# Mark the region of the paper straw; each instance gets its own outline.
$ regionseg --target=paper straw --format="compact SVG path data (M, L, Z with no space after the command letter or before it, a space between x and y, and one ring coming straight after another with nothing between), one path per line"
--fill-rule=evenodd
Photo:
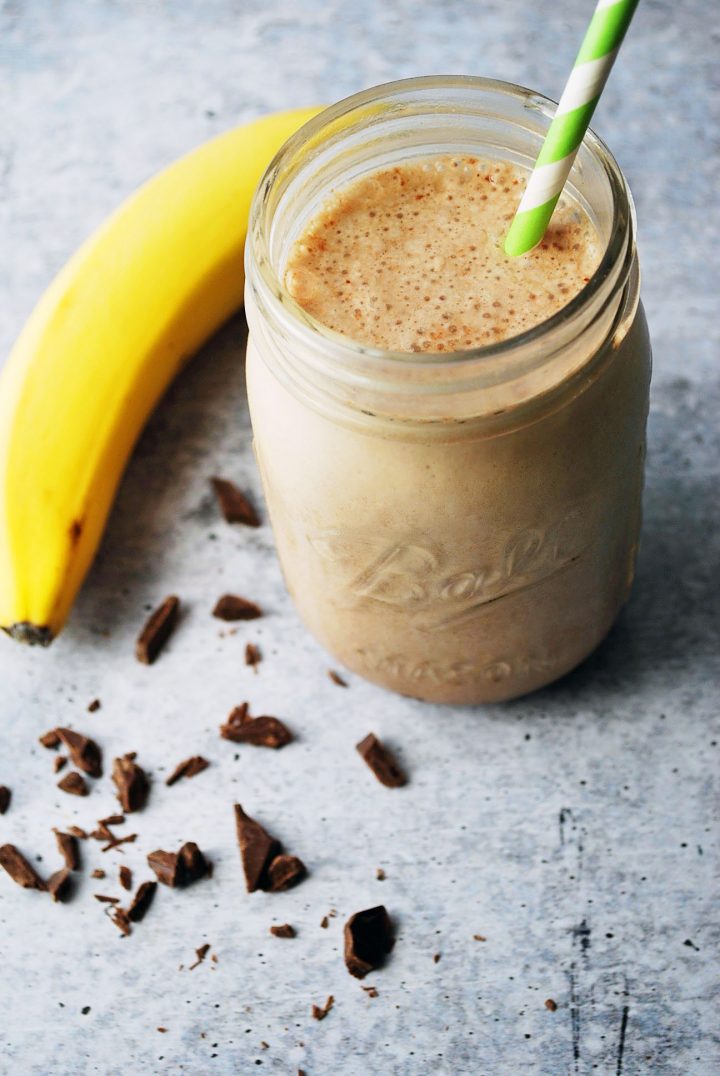
M539 243L543 237L609 74L639 0L598 0L596 8L522 198L505 240L504 248L506 255L517 256L526 253Z

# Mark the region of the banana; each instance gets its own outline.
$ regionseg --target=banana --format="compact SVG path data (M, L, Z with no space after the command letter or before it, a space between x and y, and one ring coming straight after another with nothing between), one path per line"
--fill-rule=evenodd
M97 549L112 502L130 452L151 410L186 360L243 302L243 248L251 199L262 172L282 143L320 109L276 113L232 130L204 144L157 175L130 197L71 258L38 302L0 374L0 626L17 640L47 646L62 628Z

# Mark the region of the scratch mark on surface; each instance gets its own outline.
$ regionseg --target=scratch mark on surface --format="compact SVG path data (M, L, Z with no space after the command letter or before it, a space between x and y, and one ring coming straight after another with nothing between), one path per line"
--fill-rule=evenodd
M629 1012L629 1006L623 1006L619 1037L616 1076L622 1076L624 1052L625 1048L627 1027Z
M560 844L562 847L565 843L565 825L567 821L572 821L573 817L571 809L563 807L559 812L559 828Z
M570 1010L572 1043L574 1067L575 1073L579 1073L580 1051L580 1013L576 990L575 965L573 964L570 971Z
M586 957L591 945L591 928L584 917L578 927L573 927L572 932L573 940L579 941L582 954Z

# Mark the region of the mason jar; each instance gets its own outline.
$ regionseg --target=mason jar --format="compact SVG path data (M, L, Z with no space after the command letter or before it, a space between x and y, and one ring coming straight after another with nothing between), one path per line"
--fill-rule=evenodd
M327 329L296 304L282 282L290 248L331 193L364 174L435 154L459 154L532 166L555 109L552 101L515 85L472 77L428 77L387 84L352 96L317 116L283 146L263 177L254 201L246 250L247 380L255 450L285 581L303 621L340 664L380 685L412 697L450 703L480 703L513 698L552 682L582 661L606 635L631 588L639 533L650 369L650 341L640 300L633 205L623 174L600 138L587 132L565 191L589 215L605 250L595 274L563 309L535 327L501 342L453 354L393 352L371 347Z

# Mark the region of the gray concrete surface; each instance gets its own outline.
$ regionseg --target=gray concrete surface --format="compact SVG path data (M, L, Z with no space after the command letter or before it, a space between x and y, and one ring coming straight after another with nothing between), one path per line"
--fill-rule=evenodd
M707 0L688 6L645 0L594 122L629 176L637 201L645 297L655 350L644 534L637 583L630 605L601 651L570 677L529 699L479 710L447 710L391 696L353 677L347 692L329 683L327 657L299 625L282 585L269 529L238 531L218 521L206 478L222 472L260 495L249 445L241 322L228 325L178 380L150 423L128 470L101 552L66 632L48 653L26 652L0 639L0 781L13 787L12 807L0 821L0 836L56 865L51 825L91 822L115 809L110 781L103 778L84 802L56 793L49 756L35 741L48 726L67 722L96 736L107 756L133 749L155 777L150 806L128 827L141 835L124 855L89 846L75 900L63 907L0 878L0 1071L7 1074L276 1073L513 1076L520 1073L703 1076L719 1071L717 927L717 426L717 129L712 113L710 66L717 54L716 12ZM2 109L0 113L0 356L5 354L43 286L85 236L139 181L214 132L272 108L333 99L375 82L412 74L461 70L518 81L557 96L587 19L590 3L326 1L16 2L0 6ZM115 878L92 883L89 869L126 862L143 879L146 852L195 838L216 864L214 877L184 892L162 891L145 922L124 940L106 919L92 892L119 892ZM280 896L244 893L234 837L232 803L237 799L269 825L312 869L303 886ZM368 979L380 993L371 999L342 967L341 925L347 914L382 899L398 922L399 938L388 966ZM277 755L219 741L216 726L241 699L288 719L299 740ZM182 595L188 611L165 656L150 670L133 661L133 638L148 606L172 590ZM413 780L401 793L379 787L354 754L353 744L371 728L395 745ZM266 618L222 637L208 610L225 589L246 593L268 609ZM211 759L211 770L170 790L161 781L172 765L195 751ZM241 663L245 640L260 642L266 658L256 676ZM311 1019L310 1005L333 993L336 1007L322 1024ZM219 957L188 972L195 948L205 941ZM269 937L272 921L297 925L294 942ZM91 716L84 708L97 695L103 708Z

